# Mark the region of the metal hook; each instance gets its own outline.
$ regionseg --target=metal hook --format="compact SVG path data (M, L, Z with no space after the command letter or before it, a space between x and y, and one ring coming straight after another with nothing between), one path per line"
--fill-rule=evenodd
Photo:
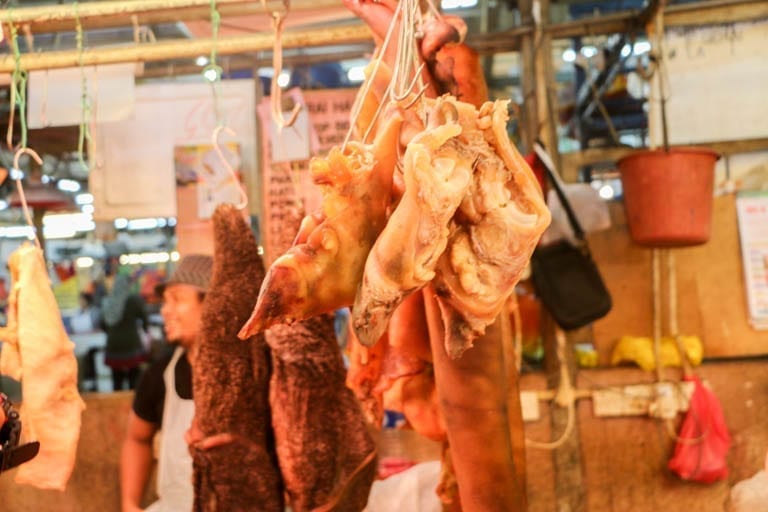
M25 219L34 232L35 226L30 214L28 206L19 174L18 173L15 180L18 193L22 204L22 208ZM13 161L13 168L19 171L19 161L22 154L28 154L36 161L38 165L42 165L43 161L37 152L27 147L23 147L16 151ZM38 249L42 249L36 231L35 233L35 243Z
M301 103L295 103L288 120L283 119L282 104L282 90L278 83L279 77L282 71L282 34L284 21L289 12L290 6L289 0L283 0L284 11L282 12L276 10L270 11L267 8L266 0L262 0L262 4L266 12L272 19L272 26L274 35L273 52L273 75L270 90L271 116L279 131L287 127L291 127L295 124L302 107Z
M248 197L237 175L224 155L220 146L219 137L222 131L224 131L231 136L235 136L236 134L233 130L228 127L219 124L214 130L212 136L212 142L214 150L227 171L235 182L239 190L241 198L241 203L235 206L238 210L242 210L246 208L248 204Z

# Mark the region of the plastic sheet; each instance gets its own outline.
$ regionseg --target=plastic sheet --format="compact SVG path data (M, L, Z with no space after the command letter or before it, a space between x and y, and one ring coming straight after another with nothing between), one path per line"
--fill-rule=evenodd
M440 461L433 461L418 464L408 469L383 480L375 481L370 492L368 504L363 512L388 512L399 510L414 512L442 512L442 506L435 490L439 482L441 464Z

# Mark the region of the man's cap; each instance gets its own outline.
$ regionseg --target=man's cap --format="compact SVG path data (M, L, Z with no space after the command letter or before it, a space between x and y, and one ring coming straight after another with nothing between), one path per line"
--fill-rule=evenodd
M211 256L199 254L190 254L181 258L169 279L157 286L155 290L158 295L162 295L165 289L169 286L176 284L184 284L193 286L203 291L207 291L210 283L212 273L213 259Z

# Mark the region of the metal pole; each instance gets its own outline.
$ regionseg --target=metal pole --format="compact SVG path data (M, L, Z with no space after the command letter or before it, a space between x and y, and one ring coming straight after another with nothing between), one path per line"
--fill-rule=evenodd
M216 42L211 39L177 40L118 47L101 48L85 51L81 59L79 51L65 51L28 54L21 55L20 67L26 71L86 66L133 62L145 62L160 61L177 58L192 58L210 53L215 43L219 55L231 55L272 49L273 39L272 34L257 34L253 35L225 38L219 38ZM285 33L282 37L284 48L294 48L331 45L364 43L372 40L372 35L369 29L360 23L353 25ZM4 55L0 60L0 73L11 73L15 68L13 55Z
M204 20L210 18L210 0L132 0L127 1L83 2L78 3L76 16L73 4L10 8L3 11L0 15L0 21L6 24L11 22L18 26L27 26L34 33L42 33L66 30L73 30L78 17L84 29L130 26L134 15L140 24L154 24L197 19ZM285 7L281 0L267 0L266 6L257 0L217 0L217 8L223 17L235 16L261 15L272 10L281 10ZM344 12L341 0L292 0L291 11L319 10L338 8L340 12ZM353 13L346 11L351 19Z

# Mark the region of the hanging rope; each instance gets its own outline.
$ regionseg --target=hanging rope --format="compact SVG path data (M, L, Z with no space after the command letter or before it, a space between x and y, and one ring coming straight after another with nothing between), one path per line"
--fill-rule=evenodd
M88 170L88 165L85 161L84 153L86 139L90 142L91 139L89 130L88 121L90 117L90 106L88 90L88 84L86 72L83 62L84 54L84 35L81 21L79 15L78 4L77 0L74 3L74 8L76 28L76 40L78 55L78 60L81 76L81 119L79 127L78 146L78 160L83 169Z
M660 357L661 349L661 290L660 292L661 285L659 249L653 247L652 252L652 285L653 301L652 305L653 311L653 349L655 361L655 366L657 382L663 382L663 373L662 362Z
M410 109L422 96L428 86L423 82L422 71L425 65L419 61L419 54L416 44L417 26L421 21L418 0L403 0L398 2L383 42L374 57L374 66L372 72L367 76L353 105L350 121L350 126L342 146L342 152L350 139L362 109L363 103L368 95L371 87L387 49L391 43L395 28L399 25L396 56L390 82L383 96L389 97L390 101L401 104L402 109ZM384 107L387 102L383 101L378 104L377 109L362 138L362 142L366 141L370 135ZM414 96L414 90L418 90Z
M684 376L688 377L694 374L691 363L688 358L687 353L680 337L677 317L678 313L677 306L677 287L676 268L674 254L672 249L665 249L668 284L668 291L669 295L668 302L669 322L670 336L674 339L679 353ZM684 438L679 436L676 431L672 420L667 420L666 423L667 430L670 436L679 443L684 444L699 444L706 438L709 433L709 426L705 429L699 428L701 435L694 438ZM689 407L690 414L693 414L697 425L701 425L701 420L696 414L696 410Z
M21 55L18 42L18 32L17 27L13 24L9 9L10 43L14 57L15 67L12 75L11 92L11 107L6 141L9 149L13 149L13 134L15 117L15 107L18 106L19 112L20 132L21 130L19 147L24 148L27 146L26 94L28 75L26 71L21 68Z
M214 102L214 113L217 126L222 126L226 124L221 107L221 79L223 71L217 62L218 42L218 34L221 23L221 16L217 9L216 0L210 0L210 7L211 29L212 32L212 46L208 65L203 68L203 77L211 83ZM212 73L214 78L210 79Z
M290 0L283 0L284 11L274 10L270 12L267 8L266 0L262 0L262 4L265 10L270 16L274 36L273 41L273 75L270 87L270 96L271 116L279 131L286 127L290 127L294 125L302 108L301 104L295 103L287 120L284 120L282 106L282 90L278 82L283 66L282 35L285 20L290 10Z
M565 353L566 347L566 339L565 334L559 326L555 326L555 332L557 347L556 351L560 368L560 383L555 397L555 401L558 405L567 407L567 419L565 429L559 438L552 442L544 442L534 441L526 438L526 446L538 449L554 450L560 447L567 442L572 433L575 426L575 412L576 394L571 382L567 366Z
M363 103L370 91L373 82L376 77L385 53L389 45L396 26L396 21L402 9L403 2L398 2L394 12L392 21L389 26L383 42L373 59L374 65L371 74L367 76L361 87L361 91L356 98L352 108L349 128L342 146L342 153L350 139L362 109ZM376 120L382 109L383 102L380 102L376 113L362 141L364 143L371 130L371 126L375 124ZM392 85L391 80L385 95L388 95Z
M93 101L88 129L89 139L88 149L89 149L90 160L97 169L103 168L103 160L99 156L98 146L99 136L97 121L99 117L99 82L98 67L94 65L94 72L92 85L93 97Z

